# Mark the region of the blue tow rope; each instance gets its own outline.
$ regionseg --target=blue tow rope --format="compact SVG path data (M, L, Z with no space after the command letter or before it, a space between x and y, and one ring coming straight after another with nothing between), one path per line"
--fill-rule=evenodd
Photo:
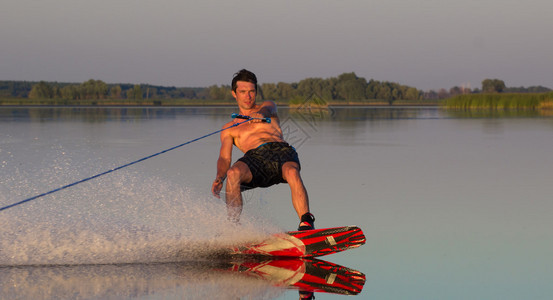
M39 198L85 182L116 171L135 164L168 152L186 145L218 133L231 128L238 126L251 120L257 119L265 122L270 123L270 118L261 118L261 119L244 116L236 114L232 114L231 117L236 118L245 119L245 121L240 122L219 130L213 132L200 137L170 148L123 165L89 177L83 179L46 192L23 200L0 208L0 211L2 211Z

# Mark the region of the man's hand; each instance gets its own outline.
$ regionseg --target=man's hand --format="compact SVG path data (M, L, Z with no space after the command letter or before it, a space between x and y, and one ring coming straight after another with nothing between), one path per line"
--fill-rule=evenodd
M263 122L265 118L265 117L262 113L258 112L255 112L250 114L250 117L254 119L251 120L251 122L258 123Z
M223 184L224 179L218 178L216 178L213 183L212 186L212 192L215 197L220 198L220 191L222 190Z

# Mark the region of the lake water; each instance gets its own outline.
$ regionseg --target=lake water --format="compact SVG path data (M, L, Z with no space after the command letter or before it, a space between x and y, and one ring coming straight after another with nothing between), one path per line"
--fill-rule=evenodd
M233 240L246 240L282 230L294 230L299 222L292 208L287 184L248 191L240 229L227 226L224 203L209 194L220 144L218 134L208 136L228 121L235 108L0 108L0 208L158 153L149 159L0 212L0 299L298 299L298 292L265 281L220 271L221 262L208 256ZM535 113L514 114L454 113L432 107L410 108L334 108L325 111L279 109L285 137L299 151L302 173L318 228L358 224L368 237L366 245L324 259L365 273L367 281L358 299L551 299L553 295L553 198L553 118ZM316 293L317 299L334 299L346 296ZM178 145L182 146L165 153L159 153ZM236 151L233 160L242 155Z

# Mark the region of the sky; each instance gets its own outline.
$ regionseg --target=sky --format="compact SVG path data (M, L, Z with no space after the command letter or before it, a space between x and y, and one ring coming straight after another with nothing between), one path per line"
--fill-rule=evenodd
M245 67L256 74L260 83L296 82L309 77L330 78L351 71L368 80L391 81L425 90L462 86L480 89L483 79L502 79L508 87L533 86L540 85L553 88L553 0L543 0L282 0L278 1L250 0L193 1L189 0L2 0L0 12L0 80L51 81L80 83L92 79L113 83L149 84L182 87L201 87L229 84L234 73Z

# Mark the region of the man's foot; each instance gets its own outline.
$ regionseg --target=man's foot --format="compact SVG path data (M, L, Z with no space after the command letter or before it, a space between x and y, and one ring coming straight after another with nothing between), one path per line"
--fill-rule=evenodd
M311 213L307 213L303 215L302 215L299 226L298 227L298 231L301 231L315 229L314 224L315 218Z

